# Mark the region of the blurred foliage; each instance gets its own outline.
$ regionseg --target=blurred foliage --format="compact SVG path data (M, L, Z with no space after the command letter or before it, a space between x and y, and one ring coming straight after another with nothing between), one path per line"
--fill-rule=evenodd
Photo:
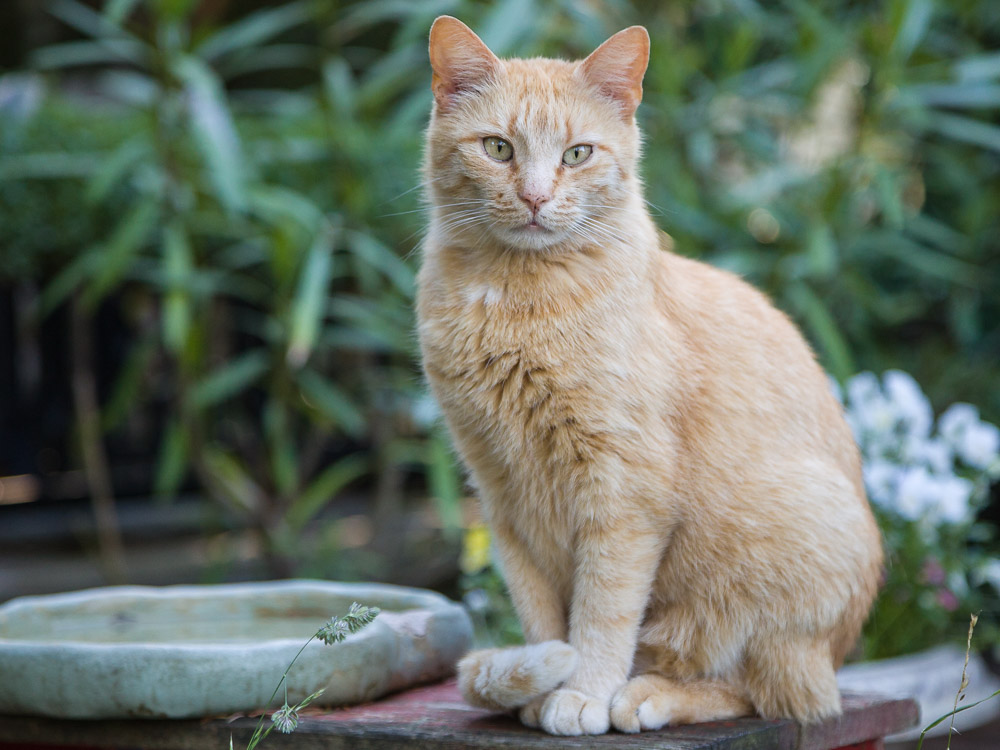
M680 251L737 271L763 288L802 325L825 366L841 380L861 369L904 368L922 382L938 409L958 399L978 404L987 420L1000 421L1000 121L1000 19L989 1L882 0L878 3L724 0L662 4L645 0L581 3L574 0L429 0L425 2L304 0L272 5L224 22L201 14L192 0L108 0L101 13L72 0L54 0L50 11L82 38L35 51L31 70L0 77L0 277L44 279L44 311L75 295L93 307L127 288L147 295L156 323L137 327L133 358L121 364L121 386L109 400L107 424L153 397L136 386L138 373L163 360L170 370L158 393L173 405L159 460L159 492L170 494L190 467L211 494L257 523L279 555L296 557L296 534L349 480L372 474L387 509L405 470L425 470L446 527L457 526L459 488L452 463L421 390L412 332L413 257L422 227L418 171L430 98L425 35L440 12L462 17L499 55L583 56L619 27L642 22L654 44L640 116L646 142L643 168L651 210Z
M426 101L408 114L395 95L419 70L392 66L367 81L358 81L336 34L305 34L306 42L281 43L282 36L306 29L336 29L329 3L296 2L258 11L217 29L196 27L191 2L108 2L101 13L73 0L58 0L51 12L86 38L39 49L33 64L65 85L44 87L37 76L7 76L0 190L5 209L3 274L14 279L34 275L47 281L39 304L44 315L74 296L92 310L125 287L144 291L156 312L154 325L137 324L131 352L105 408L105 427L113 430L126 414L165 394L170 406L156 473L156 492L170 496L191 470L208 494L261 530L275 573L292 573L301 554L300 532L347 483L367 474L396 477L384 486L382 516L395 512L404 469L428 467L444 522L457 528L458 481L450 455L419 410L420 383L411 329L412 267L397 254L400 223L387 196L415 183L413 166L398 158L401 151L418 152ZM227 91L234 79L250 76L256 81L290 69L307 82L294 90L249 88ZM168 368L160 393L139 387L158 362ZM392 149L381 148L384 121L399 123ZM67 75L85 65L86 77Z

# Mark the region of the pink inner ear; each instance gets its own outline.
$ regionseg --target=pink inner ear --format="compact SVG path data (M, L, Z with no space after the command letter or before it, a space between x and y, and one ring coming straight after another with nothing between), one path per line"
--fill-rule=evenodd
M648 63L649 51L649 38L645 28L634 26L616 33L584 60L579 69L585 80L607 96L620 104L623 116L627 119L631 118L642 99L642 79Z
M464 91L473 91L481 86L499 70L500 62L472 30L456 19L449 16L440 16L431 27L429 50L433 72L432 89L439 106L446 107L450 104L454 95Z

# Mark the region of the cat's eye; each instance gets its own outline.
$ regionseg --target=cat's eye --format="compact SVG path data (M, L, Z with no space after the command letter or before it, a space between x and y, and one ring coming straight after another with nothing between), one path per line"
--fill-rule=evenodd
M567 149L564 153L562 159L563 163L570 166L575 166L580 164L587 160L591 154L593 150L592 146L584 144L578 144Z
M491 136L483 139L483 146L488 156L495 160L503 162L509 161L513 155L513 149L510 143L498 137Z

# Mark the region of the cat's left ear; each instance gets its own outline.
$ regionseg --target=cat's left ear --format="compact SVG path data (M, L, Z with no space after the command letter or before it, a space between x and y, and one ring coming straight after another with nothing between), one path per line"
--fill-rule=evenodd
M439 16L430 29L429 50L430 60L433 72L432 89L437 104L443 110L447 109L458 95L464 92L474 91L498 73L501 65L499 60L470 28L456 18L449 16Z
M642 80L648 64L650 45L648 32L641 26L632 26L613 35L586 58L577 69L577 73L603 94L619 103L623 119L631 120L642 98Z

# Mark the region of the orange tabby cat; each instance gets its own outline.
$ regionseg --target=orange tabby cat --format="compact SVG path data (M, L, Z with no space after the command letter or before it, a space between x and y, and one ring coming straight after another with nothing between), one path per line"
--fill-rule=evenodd
M500 61L461 21L441 16L430 30L434 107L428 132L425 174L433 210L419 278L418 319L425 371L491 525L500 561L529 646L473 652L459 664L460 686L470 703L519 711L523 723L566 735L642 729L752 714L812 721L840 712L834 671L855 640L877 588L881 559L879 535L863 493L858 452L820 368L797 330L765 297L734 276L674 254L645 211L638 171L640 140L634 117L650 49L646 30L634 26L611 37L582 63L542 59Z

